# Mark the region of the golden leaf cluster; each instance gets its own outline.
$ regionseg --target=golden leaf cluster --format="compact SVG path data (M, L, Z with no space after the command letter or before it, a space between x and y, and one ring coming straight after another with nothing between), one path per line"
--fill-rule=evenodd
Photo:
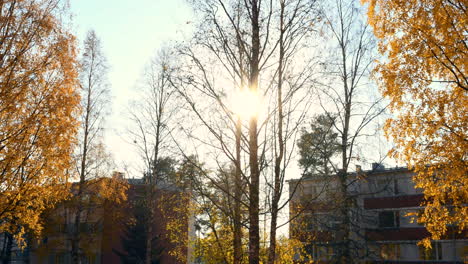
M65 197L67 193L66 182L67 172L70 166L77 125L76 117L79 104L79 96L76 91L77 83L75 44L75 38L64 29L59 12L60 2L56 0L26 1L5 0L0 2L0 161L0 232L7 231L12 233L21 243L24 230L41 231L39 216L44 210Z
M193 215L195 210L191 205L191 200L189 194L176 191L177 192L159 190L160 192L157 199L158 210L161 215L161 218L164 223L164 230L163 234L164 238L171 243L171 247L168 250L168 254L181 263L187 262L187 256L185 253L189 244L193 243L193 241L189 241L188 231L189 233L189 220Z
M455 225L460 232L467 229L468 219L468 139L468 52L467 39L468 17L466 11L468 7L466 0L362 0L369 5L369 21L379 41L380 52L386 56L381 60L375 72L384 95L390 99L390 106L396 116L387 122L385 129L388 136L392 138L397 145L392 154L408 163L417 174L414 178L417 187L423 188L426 200L424 213L420 219L431 233L433 239L438 239L447 234L447 225Z

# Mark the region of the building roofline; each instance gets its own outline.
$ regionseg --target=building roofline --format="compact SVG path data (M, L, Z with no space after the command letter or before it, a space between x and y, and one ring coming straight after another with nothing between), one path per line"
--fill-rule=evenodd
M348 176L362 175L366 175L371 176L369 175L387 174L397 172L411 172L411 171L407 166L401 167L395 166L397 167L385 168L379 167L374 169L366 170L362 170L359 172L353 171L355 172L348 172ZM338 174L333 174L328 176L318 175L319 174L315 174L313 175L304 175L304 176L300 178L290 179L286 181L289 182L296 182L300 180L322 180L328 178L326 177L335 176Z

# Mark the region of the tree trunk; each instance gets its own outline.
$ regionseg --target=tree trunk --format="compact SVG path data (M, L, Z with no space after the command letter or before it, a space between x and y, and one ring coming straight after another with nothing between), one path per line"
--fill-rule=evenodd
M147 186L146 203L148 215L146 215L147 219L146 224L146 243L145 260L145 264L152 264L152 246L153 248L152 241L154 210L154 197L156 177L157 157L158 150L155 153L155 158L153 162L154 163L153 167L154 167L150 175L148 175L147 181ZM157 143L155 149L159 148Z
M342 241L341 254L341 263L354 263L350 254L350 229L351 225L350 212L350 204L348 192L348 184L347 180L348 162L349 158L347 153L348 149L348 141L349 129L351 113L351 96L349 93L348 81L346 77L342 80L344 81L345 101L345 109L344 126L343 130L341 146L342 150L342 168L339 174L340 185L341 189L342 201L341 212L343 221L342 222L343 237ZM346 59L346 55L343 47L342 46L343 55L343 72L344 76L347 76Z
M236 123L236 155L235 182L234 205L234 217L233 222L234 226L233 235L234 237L233 242L234 264L238 264L242 263L242 244L241 237L242 239L241 220L241 212L242 186L240 153L241 151L241 121L239 117Z
M257 117L255 116L251 118L249 125L249 149L250 181L249 192L250 197L249 206L249 220L250 224L249 233L249 264L259 264L260 237L259 236L259 191L260 183L258 157L258 147L257 124ZM259 65L260 41L259 30L259 15L258 0L251 1L252 8L251 12L252 32L252 56L250 62L249 88L256 93L258 89Z
M80 231L79 229L81 221L80 222L81 214L82 209L78 209L75 215L75 220L74 227L72 231L71 250L72 259L72 263L77 264L81 263L80 260L80 245L79 247L80 241ZM82 206L77 206L80 207Z
M278 89L277 93L278 113L278 129L277 133L278 143L278 152L275 156L274 181L274 186L271 209L270 239L268 255L268 264L274 264L276 257L276 236L279 200L281 196L281 163L283 159L284 152L283 131L283 108L282 93L284 46L284 42L283 38L284 32L284 1L281 1L280 22L279 56L278 75Z
M234 201L233 232L233 252L234 264L241 264L243 259L242 238L242 219L241 204L243 189L245 186L242 179L241 156L241 148L242 126L242 119L238 116L236 121L235 136L235 149L236 153L235 168L235 186ZM244 72L244 67L243 60L244 52L242 48L242 41L239 35L237 35L238 55L240 64L239 68L240 72ZM241 85L240 89L245 89L245 78L244 74L241 74L240 81ZM237 27L240 28L240 7L238 11ZM240 5L239 1L237 4Z
M249 188L250 199L249 206L249 218L250 222L249 235L249 264L259 264L259 246L260 242L259 233L259 172L257 152L258 152L257 139L257 123L255 117L250 121L249 136L250 155L249 160L250 166L251 182Z
M81 159L80 174L80 179L78 188L77 199L77 209L75 217L74 228L72 231L71 249L72 261L75 264L81 264L80 249L80 234L81 216L83 208L82 199L83 193L85 188L86 180L86 173L88 149L88 143L90 120L91 108L92 100L91 85L92 81L91 79L93 74L89 74L88 80L86 110L84 127L83 150ZM91 67L90 71L92 72L93 68ZM73 193L73 186L72 191Z
M149 184L148 189L148 194L149 198L146 205L148 210L147 209L148 215L144 216L147 217L146 224L146 241L145 260L145 264L151 264L152 262L152 236L153 230L152 219L154 218L153 209L153 189L151 184Z

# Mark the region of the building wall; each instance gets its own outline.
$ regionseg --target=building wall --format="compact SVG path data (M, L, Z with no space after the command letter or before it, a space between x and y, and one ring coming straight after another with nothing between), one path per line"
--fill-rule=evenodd
M182 203L182 199L183 193L177 190L164 189L158 189L155 196L155 206L154 210L155 214L152 222L153 226L153 232L152 237L159 237L157 246L164 249L160 257L161 263L168 264L176 264L185 262L169 253L171 250L179 250L181 254L186 256L188 250L186 246L175 245L169 238L170 234L167 229L168 221L176 219L182 223L181 235L188 236L189 221L187 215L181 215L177 209L187 205ZM103 236L110 242L109 245L102 248L102 263L120 263L120 257L116 254L116 250L124 253L122 245L122 238L124 231L122 226L113 227L113 219L107 219L108 224L104 225L104 230L109 230L109 232ZM129 203L135 202L144 198L146 185L142 184L134 184L129 187L128 195ZM124 221L131 219L130 214ZM131 205L128 212L131 213Z
M98 223L95 228L83 233L83 247L87 247L88 259L88 263L93 264L121 263L121 260L117 252L125 253L122 244L122 240L125 233L125 224L133 218L132 204L138 200L143 198L146 185L140 184L131 184L127 192L128 198L127 203L117 206L114 204L107 204L102 208L91 208L82 217L83 225L85 229L87 223ZM51 264L56 263L64 264L71 263L71 258L70 251L71 247L70 240L71 229L74 222L73 215L64 203L59 205L53 210L50 211L46 220L44 233L44 237L38 241L34 241L30 246L29 263L36 263L40 264L45 263ZM153 236L160 236L160 241L158 245L164 248L161 258L161 263L168 264L173 264L184 263L167 253L171 250L175 249L175 245L168 239L168 234L166 227L168 217L172 218L176 217L184 224L181 229L185 229L185 236L188 236L188 220L181 216L176 216L177 212L176 208L180 206L185 206L187 204L181 205L178 199L182 196L182 192L174 190L159 190L157 192L155 206L155 216L152 222L153 226ZM187 247L181 248L181 255L187 254ZM171 200L165 200L169 196Z
M350 212L356 212L357 221L359 230L352 232L352 239L363 245L363 250L369 252L363 262L368 261L374 262L387 261L386 263L427 263L436 261L438 263L461 263L468 260L468 236L467 232L460 234L449 231L449 235L440 241L436 241L432 251L426 251L417 245L418 241L428 236L428 231L421 225L416 222L417 216L423 209L420 205L424 198L421 189L416 189L411 177L415 174L405 168L398 168L388 169L381 168L368 171L362 171L359 175L355 173L349 175L350 181L350 192L356 194L356 207ZM312 207L306 208L304 217L292 221L290 229L290 236L303 239L303 236L298 236L293 227L300 226L297 222L312 219L314 223L319 219L323 218L322 222L329 223L331 219L329 215L334 215L333 196L325 195L317 201L325 201L321 204L316 201L311 202L310 198L313 193L317 192L317 186L329 185L327 189L336 190L336 181L317 177L309 177L301 180L297 188L298 180L290 180L290 192L297 191L292 197L290 208L290 215L297 213L297 208ZM328 260L333 253L325 245L332 247L334 236L330 234L327 238L316 236L311 246L317 259ZM309 228L307 232L316 232L321 229L317 224L313 228ZM416 216L408 216L408 213L414 213Z

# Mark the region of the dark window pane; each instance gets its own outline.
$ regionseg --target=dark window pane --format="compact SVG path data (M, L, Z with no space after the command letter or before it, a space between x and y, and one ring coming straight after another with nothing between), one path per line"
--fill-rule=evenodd
M382 211L384 212L379 212L379 226L380 228L391 227L395 227L395 215L393 211Z

